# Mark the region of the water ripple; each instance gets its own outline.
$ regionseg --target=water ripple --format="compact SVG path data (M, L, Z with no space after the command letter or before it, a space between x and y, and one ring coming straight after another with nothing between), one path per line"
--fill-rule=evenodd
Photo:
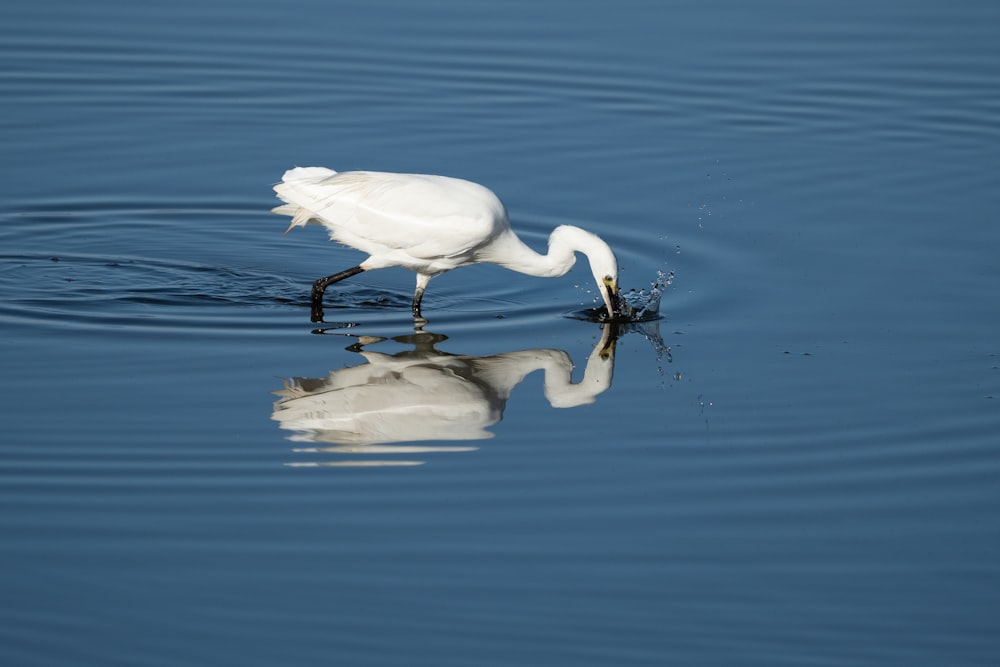
M309 286L316 277L357 262L361 254L328 241L322 230L312 229L282 237L277 219L264 209L229 203L60 200L41 206L28 206L0 217L0 242L5 251L0 257L0 318L11 323L44 323L73 328L113 327L243 331L269 330L308 318ZM516 317L528 322L577 308L594 306L598 297L583 259L568 277L547 281L489 266L464 268L459 279L450 274L435 281L424 302L430 311L449 318ZM331 319L344 319L340 312L369 319L389 317L406 319L412 292L412 273L396 269L368 274L340 285L327 306ZM622 267L635 269L621 288L646 287L666 252L650 259L648 242L619 233L605 234L618 250ZM527 243L542 250L554 225L568 223L594 227L586 222L528 214L516 224Z

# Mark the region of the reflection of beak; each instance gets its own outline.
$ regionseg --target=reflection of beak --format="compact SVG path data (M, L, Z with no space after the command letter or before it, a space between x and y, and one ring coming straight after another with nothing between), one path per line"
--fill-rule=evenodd
M602 325L602 336L598 347L600 358L604 360L613 359L616 346L617 339L620 334L619 326L611 321Z

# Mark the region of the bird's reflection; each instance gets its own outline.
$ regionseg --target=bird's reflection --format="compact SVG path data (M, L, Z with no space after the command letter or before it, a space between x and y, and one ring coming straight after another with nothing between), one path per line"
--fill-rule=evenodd
M368 349L386 338L362 336L347 349L362 355L367 363L332 371L324 378L292 378L276 394L272 417L282 428L293 432L289 439L317 445L295 451L343 454L417 454L431 452L475 450L477 446L401 444L431 441L473 441L494 436L487 428L500 421L511 392L530 372L544 370L544 395L554 408L568 408L591 403L612 384L617 327L608 323L590 355L579 383L572 382L573 361L565 351L554 349L530 349L480 357L452 354L436 349L448 337L421 331L391 339L411 348L392 355ZM417 465L422 461L354 459L348 458L330 462L291 465Z

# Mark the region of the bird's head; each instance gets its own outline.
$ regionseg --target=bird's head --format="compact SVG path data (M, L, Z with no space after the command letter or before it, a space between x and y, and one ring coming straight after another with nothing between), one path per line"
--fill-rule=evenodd
M573 266L575 259L574 253L579 252L584 253L589 261L591 271L606 307L610 319L615 320L619 314L618 277L619 273L617 259L611 247L597 235L577 227L569 225L561 225L551 233L549 243L549 255L546 259L545 265L547 270L536 272L530 270L526 271L534 275L557 276L564 275Z
M616 277L609 274L602 277L600 281L600 291L607 308L610 319L615 319L618 311L619 293Z

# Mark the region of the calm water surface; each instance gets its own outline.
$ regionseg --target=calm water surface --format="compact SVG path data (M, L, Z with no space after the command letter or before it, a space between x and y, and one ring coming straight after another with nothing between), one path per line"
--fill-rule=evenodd
M802 3L472 3L183 2L157 3L27 2L0 9L3 178L0 184L0 420L0 663L7 665L996 665L1000 659L1000 317L996 172L1000 153L1000 10L991 3L882 2L803 7ZM475 266L435 279L424 301L427 327L416 332L408 312L413 275L393 270L359 276L329 292L325 324L309 323L308 284L361 258L312 227L283 236L270 186L295 165L440 173L478 180L498 191L527 243L541 249L552 226L570 222L597 231L618 251L624 288L646 288L660 270L675 272L657 322L610 337L600 326L565 316L594 304L596 292L584 262L562 279L546 280Z

